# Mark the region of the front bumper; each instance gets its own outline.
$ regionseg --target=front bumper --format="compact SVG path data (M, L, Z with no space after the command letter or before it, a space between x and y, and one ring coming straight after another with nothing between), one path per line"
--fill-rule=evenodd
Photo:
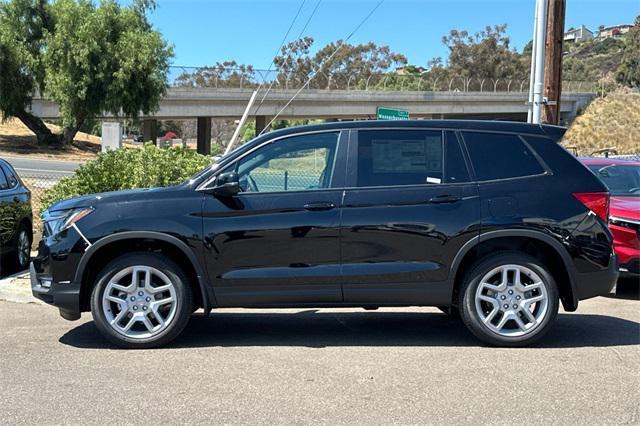
M55 282L49 275L41 273L37 273L33 261L30 265L30 276L32 292L33 296L43 301L48 304L58 307L62 317L68 320L76 320L81 317L80 308L80 287L70 282Z
M636 277L640 276L640 258L635 258L624 264L620 264L620 275L623 277Z
M589 299L594 297L608 295L616 292L616 285L619 275L618 263L617 256L613 255L609 263L609 267L603 271L584 273L577 273L576 276L578 299L581 300Z

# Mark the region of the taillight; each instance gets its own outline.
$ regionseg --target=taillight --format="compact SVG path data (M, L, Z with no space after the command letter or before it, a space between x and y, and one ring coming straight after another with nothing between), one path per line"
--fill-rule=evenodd
M581 202L585 206L589 209L599 217L607 223L609 216L610 194L607 192L592 192L590 193L573 193L573 196Z

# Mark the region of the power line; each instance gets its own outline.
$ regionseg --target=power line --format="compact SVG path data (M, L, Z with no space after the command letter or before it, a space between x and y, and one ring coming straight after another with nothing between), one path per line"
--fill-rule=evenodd
M302 29L297 36L296 40L301 38L309 24L323 0L318 0L313 10ZM254 113L256 115L270 92L276 81L276 79L273 79L270 84L262 98ZM291 52L290 51L284 61L287 62L291 56ZM275 61L277 54L272 63L272 65Z
M295 16L294 17L284 37L283 38L281 43L276 52L270 65L269 66L267 71L270 71L273 64L280 51L284 45L288 37L290 32L298 18L307 0L303 0L300 5Z
M324 64L330 61L334 57L344 44L348 42L352 37L384 2L386 0L380 0L376 5L344 40L338 42L338 45L333 53L326 59L320 63L317 69L306 81L302 86L282 108L278 112L272 119L257 136L262 135L273 123L277 118L293 101L306 87L317 74Z
M264 79L253 92L245 113L238 124L231 140L230 140L225 153L228 153L235 142L238 136L239 132L245 121L249 110L251 107L259 90L263 87L264 83ZM302 0L301 4L297 11L284 36L281 43L276 52L267 71L267 73L271 70L271 66L275 61L275 59L282 48L288 37L290 32L298 18L307 0Z

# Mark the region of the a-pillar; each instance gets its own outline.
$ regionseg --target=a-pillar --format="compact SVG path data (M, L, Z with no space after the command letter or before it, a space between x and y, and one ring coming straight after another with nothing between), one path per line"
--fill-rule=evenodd
M157 144L158 132L157 119L144 119L142 123L142 127L143 139L145 142L150 141L154 144Z
M211 151L211 117L197 117L197 152L204 155L210 155Z
M256 116L255 119L255 133L257 137L265 128L268 122L271 120L270 117L264 116Z

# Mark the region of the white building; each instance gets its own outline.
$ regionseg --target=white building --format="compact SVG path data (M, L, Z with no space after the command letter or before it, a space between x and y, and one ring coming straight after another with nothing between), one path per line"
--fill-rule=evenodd
M581 25L578 29L572 28L567 31L564 36L564 43L579 43L594 38L594 33L585 26Z

